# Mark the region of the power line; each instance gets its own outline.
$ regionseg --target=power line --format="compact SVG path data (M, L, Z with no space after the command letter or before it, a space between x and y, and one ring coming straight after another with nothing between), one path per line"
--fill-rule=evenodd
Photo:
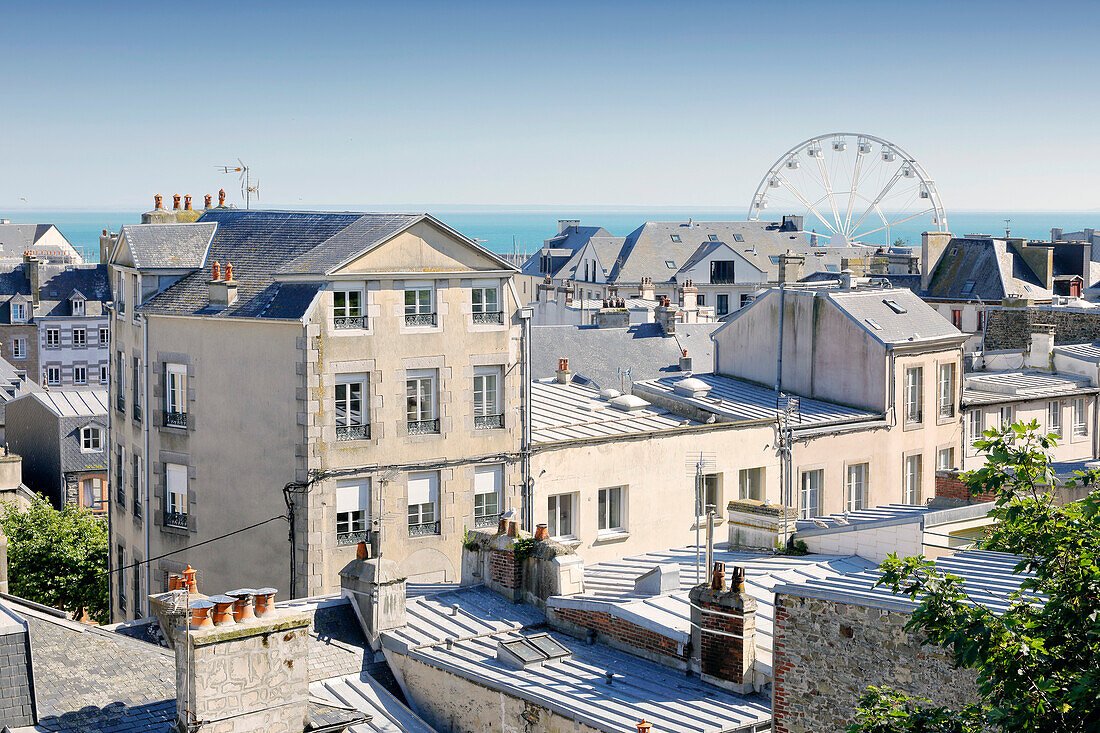
M124 566L96 574L96 577L107 575L114 572L120 572L183 552L204 545L251 530L278 519L287 520L286 514L280 514L267 519L222 535L191 544L186 547L166 553Z

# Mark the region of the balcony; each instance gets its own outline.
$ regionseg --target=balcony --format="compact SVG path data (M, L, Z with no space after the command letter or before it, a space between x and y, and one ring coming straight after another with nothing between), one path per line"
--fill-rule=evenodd
M440 523L439 521L416 524L409 524L409 537L417 537L435 535L440 535Z
M939 408L939 418L950 418L954 417L955 413L953 404L942 404Z
M143 413L142 408L139 404L133 404L133 420L140 423L142 421Z
M337 425L336 430L336 436L338 441L366 440L371 438L370 424L364 424L362 425Z
M180 412L166 411L164 414L164 424L166 427L183 428L187 428L188 424L187 416L187 412Z
M183 529L188 529L188 513L172 511L165 512L164 521L164 526Z
M118 395L116 398L116 409L125 415L126 411L126 403L124 395Z
M408 435L438 434L440 431L440 423L439 419L434 419L430 420L412 420L408 421L407 425Z
M483 415L474 417L474 424L475 430L481 430L500 429L504 427L504 414L496 415Z
M337 546L341 546L356 545L360 542L369 543L369 532L365 531L345 532L337 532Z
M502 310L492 312L474 312L472 315L473 325L502 325L504 322Z
M431 327L435 326L437 321L436 317L436 313L425 313L405 314L405 325L408 327Z
M498 515L494 514L493 515L475 516L474 523L475 528L484 528L497 526L498 522Z
M366 328L366 319L362 316L346 316L342 317L334 317L334 329L362 329Z

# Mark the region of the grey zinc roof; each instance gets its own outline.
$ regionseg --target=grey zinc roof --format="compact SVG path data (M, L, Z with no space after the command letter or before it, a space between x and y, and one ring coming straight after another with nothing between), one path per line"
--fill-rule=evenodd
M690 611L688 592L696 583L695 563L696 551L694 547L683 547L594 564L585 568L583 593L571 596L553 596L547 602L551 608L578 608L605 612L685 644L690 641ZM772 590L776 585L796 581L831 577L840 574L862 572L876 564L857 556L808 555L800 557L748 552L731 551L724 543L715 546L714 559L726 563L727 568L738 566L745 568L746 591L757 600L757 657L762 673L770 676L773 650L774 597ZM663 595L640 594L635 591L635 580L658 566L679 568L679 589Z
M902 343L958 337L961 343L963 335L941 314L908 289L889 288L845 291L826 291L828 299L858 323L877 340L883 343ZM889 303L896 303L904 312L898 313Z
M1077 359L1095 362L1100 362L1100 342L1088 342L1083 343L1060 345L1054 347L1054 353L1072 357Z
M654 406L627 412L612 407L595 389L574 383L560 384L554 381L534 381L532 385L532 440L536 444L595 438L608 438L670 429L687 425L701 424Z
M1008 296L1021 296L1030 298L1049 299L1052 292L1044 288L1028 265L1003 239L983 238L953 238L934 268L924 297L956 301L999 301Z
M924 527L928 527L987 516L994 506L992 502L945 508L921 505L889 504L858 511L821 516L810 519L801 519L796 522L797 537L815 536L919 522Z
M551 633L552 638L571 652L571 656L518 670L506 666L496 659L497 642L520 638L521 634L507 633L456 641L451 648L441 644L411 651L410 658L511 696L546 707L558 715L607 733L620 733L633 730L642 718L652 723L654 730L684 733L737 733L768 729L772 717L768 699L735 695L670 669L600 646L587 646L559 633ZM613 685L607 685L606 674L614 674Z
M1010 554L976 550L968 550L936 559L935 564L939 570L961 577L964 582L964 589L974 602L984 605L995 612L1002 612L1008 609L1010 595L1018 590L1028 574L1015 572L1015 567L1021 558ZM809 598L813 598L860 606L905 612L911 611L917 605L904 596L894 595L889 588L875 585L883 573L876 568L857 573L785 584L774 588L774 593Z
M963 405L987 404L1059 397L1083 394L1096 394L1100 389L1091 386L1089 378L1079 375L1064 373L1051 373L1035 371L1004 371L1000 372L972 372L965 375L962 401Z
M37 391L26 398L36 399L60 417L105 417L107 413L107 393L105 389L73 389L63 390L59 389L48 391Z
M352 674L313 682L309 687L311 697L331 704L349 707L371 717L368 722L354 725L348 729L349 733L437 733L433 729L369 675Z
M674 385L678 378L662 378L635 384L635 393L644 398L649 391L716 414L721 421L740 421L770 419L778 419L777 394L773 389L718 374L696 374L692 376L701 380L712 388L704 397L692 397L675 392ZM796 427L813 427L831 424L880 420L882 415L833 403L802 397L799 401L799 409L796 415Z
M120 232L129 247L136 269L199 269L205 266L206 255L217 227L215 222L196 222L190 223L146 224L124 225Z

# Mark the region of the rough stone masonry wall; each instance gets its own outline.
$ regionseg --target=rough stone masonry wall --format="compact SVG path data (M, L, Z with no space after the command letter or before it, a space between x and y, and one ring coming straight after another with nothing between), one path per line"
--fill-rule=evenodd
M958 707L974 702L978 697L974 671L953 669L948 653L936 646L921 646L919 635L903 630L909 614L846 604L777 594L776 598L773 701L774 733L817 733L842 730L851 722L859 699L869 685L886 685L931 700L933 704Z
M1053 324L1055 328L1055 344L1066 344L1100 340L1100 312L1047 307L1021 307L1017 308L994 308L989 310L987 317L984 346L987 351L1004 350L1022 350L1028 348L1032 324Z

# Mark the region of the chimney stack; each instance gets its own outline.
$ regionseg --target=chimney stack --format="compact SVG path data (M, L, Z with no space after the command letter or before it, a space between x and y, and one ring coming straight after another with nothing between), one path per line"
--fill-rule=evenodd
M568 362L568 358L559 358L558 367L556 371L556 381L561 384L568 384L573 373L569 368Z
M22 617L0 603L0 652L0 728L5 731L9 730L8 726L18 728L37 725L37 716L34 675L32 669L32 652L28 625Z
M176 194L177 195L173 195L173 210L176 211L180 210L180 199L181 199L180 195Z
M0 527L0 593L9 593L8 575L7 552L8 542L2 527Z
M225 269L225 279L220 279L220 264L215 260L212 269L212 278L208 283L209 301L211 306L222 308L228 307L236 302L237 298L238 283L233 278L232 263L227 263Z
M1032 323L1030 327L1030 335L1028 349L1025 355L1025 367L1046 370L1053 370L1052 355L1055 339L1055 324Z
M693 658L699 666L701 680L741 694L748 694L754 691L755 661L756 652L755 631L756 600L744 591L744 567L733 567L731 588L726 586L724 562L714 562L709 582L693 587L690 592Z
M41 263L37 255L32 251L26 251L23 258L25 276L27 280L33 304L32 311L34 307L38 306L40 298ZM33 312L27 315L33 315Z
M952 234L945 232L922 232L921 270L921 291L927 290L935 267L952 239Z
M644 300L656 300L654 284L651 277L642 277L640 292L640 298Z
M400 573L396 562L387 558L370 558L365 543L360 542L357 551L357 558L346 564L339 574L342 595L350 599L365 636L373 649L378 650L380 635L383 631L403 627L406 623L406 578Z

